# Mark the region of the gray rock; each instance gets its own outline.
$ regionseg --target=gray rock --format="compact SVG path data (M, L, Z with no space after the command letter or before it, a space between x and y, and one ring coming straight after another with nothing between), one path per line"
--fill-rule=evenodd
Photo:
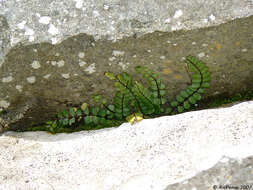
M117 128L113 128L94 131L52 135L44 132L27 132L23 133L5 132L0 137L0 189L12 190L16 189L23 190L31 189L38 190L67 190L71 189L104 190L132 190L197 189L201 190L210 189L215 185L243 185L252 184L253 131L253 101L239 104L232 107L189 112L173 116L167 116L154 119L143 120L134 125L126 123Z
M110 99L114 92L111 81L105 79L103 72L108 71L118 72L127 71L134 75L134 66L141 64L145 65L158 73L164 78L169 90L169 99L173 98L180 90L185 88L189 80L182 62L188 54L196 55L206 62L212 73L213 80L205 98L221 95L228 95L252 89L253 61L252 36L253 26L253 6L251 1L226 0L206 1L153 1L124 1L112 0L108 1L78 0L72 1L42 0L34 2L27 0L0 0L0 109L4 109L8 113L1 116L0 121L3 130L20 128L38 124L53 118L58 111L70 106L74 106L84 102L88 102L92 94L99 93Z
M219 189L253 189L253 156L246 158L240 160L236 159L227 158L225 157L218 162L215 166L210 169L201 172L192 178L173 185L169 185L165 190L187 190L192 189L201 190L214 189L212 190Z

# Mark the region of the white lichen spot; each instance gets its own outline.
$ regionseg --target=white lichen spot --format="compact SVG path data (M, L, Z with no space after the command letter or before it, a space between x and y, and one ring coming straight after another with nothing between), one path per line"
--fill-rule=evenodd
M59 43L57 42L60 40L55 37L54 37L50 39L52 40L51 41L53 45Z
M138 55L133 55L133 58L136 58L137 56Z
M78 76L77 72L76 74L75 72L74 76Z
M187 58L183 57L182 56L181 61L185 61L186 59Z
M94 73L95 71L95 63L92 63L92 64L88 66L88 67L84 70L90 74Z
M2 78L2 82L4 83L8 83L12 81L13 79L13 77L11 76L6 77Z
M0 100L0 108L5 108L5 109L9 107L10 103L4 100Z
M167 18L165 21L165 24L167 24L171 22L171 18Z
M109 5L105 5L107 4L103 5L103 9L105 10L109 10L110 6L109 8Z
M34 30L30 28L26 27L25 30L25 34L23 34L29 36L34 35Z
M123 51L113 50L112 55L118 57L118 56L122 56L126 53Z
M114 57L111 57L110 56L109 61L113 61L117 58Z
M202 52L198 54L198 57L201 58L205 56L205 54L206 53Z
M80 61L79 64L80 67L82 67L87 64L85 61Z
M146 51L150 53L151 51L152 50L148 50Z
M98 11L96 10L93 11L93 16L95 17L99 17L100 15Z
M177 46L177 43L174 43L173 46Z
M55 35L59 33L59 30L52 24L49 25L48 33L52 34L50 35Z
M160 56L160 59L163 59L161 60L165 59L165 56Z
M84 59L85 53L84 52L79 52L78 57L82 59L83 57Z
M54 55L58 57L60 54L58 52Z
M57 62L57 66L59 67L63 67L65 63L64 60L61 60Z
M240 51L244 52L247 52L247 49L245 48Z
M171 44L170 43L172 42L168 40L167 43Z
M17 24L18 28L22 30L23 29L24 29L26 22L27 21L22 21L21 23Z
M209 17L210 20L213 21L215 20L215 17L212 13Z
M33 42L35 39L35 37L33 36L29 36L29 42Z
M203 19L204 24L205 23L208 23L208 19Z
M36 82L36 77L35 76L31 76L31 77L26 78L28 82L28 83L32 84Z
M125 64L122 62L117 63L120 65L118 66L121 66L124 71L126 68L126 64Z
M69 79L70 78L70 74L68 73L64 74L61 74L62 77L66 79Z
M39 69L41 66L39 62L40 61L34 60L31 65L33 69Z
M44 76L43 77L43 78L48 79L51 75L52 74L48 74Z
M209 44L204 44L206 43L202 44L203 47L207 47L208 45Z
M220 160L221 163L225 163L229 161L229 158L225 157L224 157L221 159Z
M173 18L178 18L182 16L183 15L183 11L181 10L177 10L174 15Z
M51 61L51 63L54 67L57 63L56 61Z
M16 85L15 88L20 92L22 92L22 88L24 88L20 85Z
M39 51L37 49L33 49L33 51L37 53Z
M196 45L196 42L192 42L192 45Z
M39 23L43 24L47 24L46 25L50 23L51 19L51 18L47 16L44 16L39 18Z
M83 7L83 0L74 0L76 3L75 7L79 9Z

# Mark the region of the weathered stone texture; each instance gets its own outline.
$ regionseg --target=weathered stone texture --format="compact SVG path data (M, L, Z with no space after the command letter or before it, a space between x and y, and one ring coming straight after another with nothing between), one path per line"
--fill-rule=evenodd
M35 3L29 1L1 0L0 5L0 89L0 107L8 112L1 118L13 128L41 123L53 117L57 111L67 106L79 104L90 99L92 94L100 93L110 98L113 93L112 83L103 76L104 71L122 72L127 71L134 75L134 66L143 64L157 72L165 79L170 99L179 91L187 86L189 79L185 71L183 61L187 55L191 54L199 57L206 62L212 73L212 80L211 87L207 92L206 97L223 94L231 94L252 89L253 75L253 51L252 47L253 33L253 7L251 1L187 1L183 3L179 1L168 2L162 1L80 1L39 1ZM185 29L179 31L175 29ZM23 118L18 120L13 118ZM212 26L207 28L202 27Z
M164 190L167 186L167 190L211 190L214 185L234 184L241 185L252 184L253 176L252 160L253 152L253 101L242 103L232 107L226 108L204 110L151 119L145 119L134 125L126 122L119 127L94 131L85 131L68 134L58 134L54 135L44 132L27 132L23 133L9 132L3 133L0 137L0 189L17 190L26 190L30 189L37 190L67 190L71 189L80 190Z

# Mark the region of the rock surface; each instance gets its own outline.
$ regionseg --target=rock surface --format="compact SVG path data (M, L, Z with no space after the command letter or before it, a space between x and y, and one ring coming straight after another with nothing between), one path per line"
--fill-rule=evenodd
M103 72L108 71L118 72L127 71L133 74L135 65L143 64L157 72L164 78L169 90L169 98L174 97L181 89L185 88L189 78L182 63L186 56L190 54L198 56L206 62L212 73L212 82L211 87L207 92L207 97L224 94L233 94L251 89L253 80L253 50L252 46L253 36L253 1L245 0L241 1L237 0L219 0L205 1L201 0L189 1L150 1L89 0L85 1L81 0L70 1L66 0L39 0L34 3L28 0L0 0L0 109L7 111L7 115L1 116L0 121L2 128L18 128L22 126L29 126L47 121L55 116L56 112L68 106L82 103L88 101L93 93L100 93L110 98L113 93L112 83L104 77Z
M95 190L137 190L141 189L150 190L198 189L200 190L213 189L214 185L241 185L252 184L253 128L253 101L249 101L227 108L205 110L152 119L144 120L134 125L124 124L120 127L96 131L53 135L42 132L29 132L23 133L7 132L0 136L0 189L12 190L16 189L23 190L31 189L56 190L82 189Z

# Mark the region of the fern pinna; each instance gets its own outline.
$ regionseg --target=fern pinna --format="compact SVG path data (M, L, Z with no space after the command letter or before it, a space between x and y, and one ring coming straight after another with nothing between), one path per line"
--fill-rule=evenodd
M182 90L176 97L174 101L168 102L166 94L166 86L158 76L158 74L143 66L138 66L135 68L137 73L143 76L148 82L149 86L145 87L142 83L133 80L132 76L125 72L120 74L116 74L106 71L105 76L114 82L117 90L115 95L111 104L104 98L100 95L94 95L93 100L98 106L91 107L87 103L83 103L79 108L71 108L58 114L56 121L49 123L52 132L57 132L57 128L74 128L80 126L87 130L97 128L95 129L115 126L127 121L133 123L142 119L164 115L170 115L183 112L189 109L194 104L201 99L201 95L206 91L204 89L210 86L211 75L206 66L205 63L193 56L188 56L186 59L188 69L191 74L191 83L186 90ZM59 127L52 128L52 124Z

